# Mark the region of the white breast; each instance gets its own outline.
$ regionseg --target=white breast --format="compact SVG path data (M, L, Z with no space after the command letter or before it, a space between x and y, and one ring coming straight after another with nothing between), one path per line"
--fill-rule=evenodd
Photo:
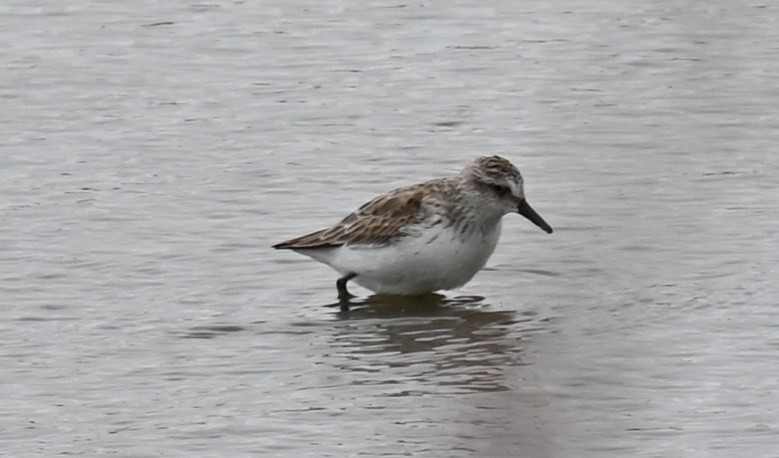
M442 224L426 228L417 235L405 237L394 243L380 247L364 247L344 246L317 253L302 252L332 267L344 275L351 273L357 274L353 281L376 292L391 294L417 294L458 287L466 283L483 267L494 250L500 235L501 225L499 220L498 223L485 231L474 230L466 238L456 233L453 226L446 227Z

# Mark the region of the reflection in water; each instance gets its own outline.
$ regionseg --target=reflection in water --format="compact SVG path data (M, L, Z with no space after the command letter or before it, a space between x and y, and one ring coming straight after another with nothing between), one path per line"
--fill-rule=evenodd
M244 326L223 324L216 324L212 325L205 325L195 326L191 328L186 332L180 334L180 337L185 338L209 339L232 333L243 331L246 329Z
M338 313L340 320L335 329L332 345L340 351L331 355L339 369L349 371L353 384L386 385L393 388L384 395L410 395L432 392L441 393L441 387L447 387L449 392L498 391L509 389L504 377L504 367L521 365L522 340L532 332L540 329L538 322L531 317L518 317L515 311L495 311L479 296L463 296L448 298L438 295L409 298L373 296L350 311Z

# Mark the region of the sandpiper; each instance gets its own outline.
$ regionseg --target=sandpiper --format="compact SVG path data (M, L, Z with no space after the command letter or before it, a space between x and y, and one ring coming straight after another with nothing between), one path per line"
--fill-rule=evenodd
M483 267L494 250L500 235L502 217L509 213L520 213L548 234L554 230L527 202L520 171L505 158L498 156L484 156L477 158L458 174L395 189L366 203L332 227L276 244L273 248L294 250L334 268L341 276L336 283L339 299L342 303L352 297L346 286L349 279L377 293L386 294L415 295L456 288L465 284Z

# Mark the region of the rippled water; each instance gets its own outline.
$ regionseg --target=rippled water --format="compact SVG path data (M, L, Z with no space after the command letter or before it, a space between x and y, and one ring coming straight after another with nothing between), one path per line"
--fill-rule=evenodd
M779 449L779 320L777 316L779 177L779 10L770 2L693 1L499 2L398 3L386 2L10 2L0 5L0 107L0 448L5 456L552 456L776 456ZM550 237L518 216L506 216L502 241L486 269L460 291L410 300L377 299L355 286L361 305L344 314L334 305L336 273L304 257L268 248L272 243L331 224L380 191L456 171L479 153L502 153L521 167L532 204L557 230Z

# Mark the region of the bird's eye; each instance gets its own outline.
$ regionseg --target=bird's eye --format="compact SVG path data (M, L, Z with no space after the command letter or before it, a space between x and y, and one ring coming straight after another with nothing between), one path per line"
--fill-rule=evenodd
M500 185L494 184L489 185L489 186L498 196L499 197L503 197L510 193L510 189L508 187Z

